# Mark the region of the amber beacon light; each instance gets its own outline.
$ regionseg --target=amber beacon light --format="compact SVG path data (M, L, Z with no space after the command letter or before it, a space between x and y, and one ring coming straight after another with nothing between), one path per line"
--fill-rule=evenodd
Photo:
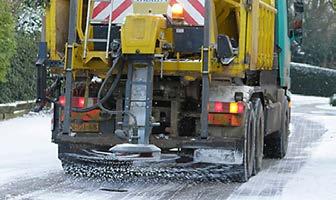
M182 5L178 3L175 3L172 7L172 18L175 20L183 20L184 16L184 10Z

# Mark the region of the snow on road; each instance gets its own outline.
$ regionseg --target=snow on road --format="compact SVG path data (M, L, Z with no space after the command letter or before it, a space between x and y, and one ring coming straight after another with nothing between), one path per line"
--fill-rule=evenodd
M241 199L252 200L256 199L295 200L299 199L314 200L332 200L336 199L336 190L335 192L336 181L336 108L330 107L328 98L299 96L293 95L293 99L292 127L288 152L287 156L283 159L278 161L268 168L252 178L249 182L242 185L232 193L229 199Z
M325 105L322 106L316 106L317 110L324 111L328 111L333 110L334 116L317 115L306 117L309 119L318 123L322 123L327 130L326 134L324 134L320 141L310 150L312 153L311 157L303 167L289 182L285 187L282 195L282 199L312 199L317 200L321 199L326 200L336 200L336 193L335 189L336 185L336 116L336 109L328 107Z
M19 118L12 120L0 122L0 185L13 180L18 180L28 178L37 177L54 171L61 170L60 164L57 158L57 147L50 142L50 115L28 115L25 117Z
M134 200L179 199L183 200L194 199L210 200L215 199L278 199L284 200L299 199L313 200L322 199L336 199L336 150L336 109L328 106L328 98L298 96L293 95L293 103L291 133L288 154L285 159L279 160L264 159L263 171L246 183L160 183L114 183L70 177L63 174L60 163L57 158L57 148L50 140L50 115L31 115L7 121L0 122L0 199L17 200L39 200L54 199L61 200L65 199L82 200L91 199L96 200L115 199ZM102 191L101 188L126 189L125 192L114 192Z

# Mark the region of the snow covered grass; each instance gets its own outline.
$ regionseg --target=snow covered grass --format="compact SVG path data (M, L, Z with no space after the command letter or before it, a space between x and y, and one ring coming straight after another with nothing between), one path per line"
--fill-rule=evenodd
M0 107L10 106L14 106L14 107L20 104L34 103L35 101L36 100L32 100L30 101L20 101L9 103L4 104L0 104Z
M291 96L291 98L293 106L300 105L318 104L327 104L329 103L329 98L323 97L305 96L299 95L295 95L295 94ZM331 108L328 104L328 110L330 108Z
M57 158L57 149L56 145L51 144L51 139L50 122L51 118L50 115L42 114L44 115L30 115L6 121L0 122L0 185L11 180L23 178L30 178L49 173L56 170L61 170L60 164Z
M292 67L296 67L301 68L301 70L306 72L309 73L309 71L319 71L332 73L336 73L336 70L334 69L327 68L323 68L319 66L316 66L302 63L298 63L292 62L291 65Z

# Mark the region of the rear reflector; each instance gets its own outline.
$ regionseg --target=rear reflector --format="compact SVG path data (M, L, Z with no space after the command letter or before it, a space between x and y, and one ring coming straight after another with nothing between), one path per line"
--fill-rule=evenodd
M244 109L245 107L243 102L228 102L230 103L224 102L210 102L209 105L209 112L212 113L225 113L236 114L240 114L244 113Z
M219 114L215 113L217 114L209 114L208 117L208 121L210 125L225 126L231 126L236 127L241 126L241 122L243 118L243 117L239 115L229 114Z

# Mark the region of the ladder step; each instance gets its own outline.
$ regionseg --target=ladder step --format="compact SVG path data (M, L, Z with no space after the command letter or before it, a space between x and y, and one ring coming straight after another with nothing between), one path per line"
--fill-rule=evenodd
M130 102L142 102L146 103L148 101L144 100L132 100L131 98Z
M109 20L103 20L91 19L90 22L90 24L95 25L95 24L99 24L108 25Z
M111 2L113 0L92 0L95 2Z
M107 41L107 39L88 39L88 42L97 42L106 43Z
M147 82L136 81L132 81L131 84L134 85L147 85Z

